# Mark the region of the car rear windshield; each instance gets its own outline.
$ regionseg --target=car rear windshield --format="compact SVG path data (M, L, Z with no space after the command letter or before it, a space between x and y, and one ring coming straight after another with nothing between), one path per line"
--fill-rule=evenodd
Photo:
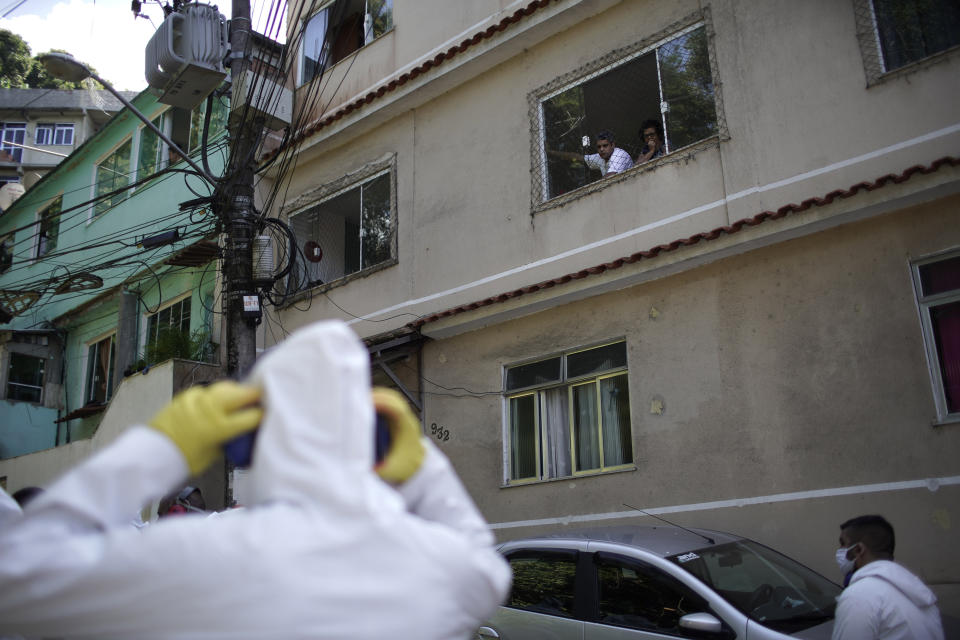
M799 563L775 551L752 541L742 540L675 555L669 559L705 583L748 617L776 630L789 633L822 623L833 618L837 597L842 590L838 585Z

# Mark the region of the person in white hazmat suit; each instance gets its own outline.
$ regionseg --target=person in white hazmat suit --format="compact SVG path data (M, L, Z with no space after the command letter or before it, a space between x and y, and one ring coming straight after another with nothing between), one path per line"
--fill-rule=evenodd
M437 638L468 638L505 598L510 584L510 569L492 547L493 536L443 454L423 437L406 403L387 397L376 400L378 410L391 415L391 446L379 475L374 469L374 404L371 400L368 354L356 336L341 322L322 322L294 334L259 360L246 386L225 382L180 393L148 425L131 427L112 444L57 481L17 517L6 518L0 532L0 635L117 638ZM191 516L162 520L140 532L128 526L129 513L174 489L214 461L225 442L259 425L250 473L252 503L226 517L213 519ZM259 399L262 409L248 408Z

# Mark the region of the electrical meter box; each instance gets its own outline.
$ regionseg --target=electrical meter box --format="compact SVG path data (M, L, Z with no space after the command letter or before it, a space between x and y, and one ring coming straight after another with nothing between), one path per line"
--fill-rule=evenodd
M227 74L223 64L228 47L228 32L226 20L215 6L193 3L184 6L180 12L170 13L148 42L145 59L146 63L145 75L149 86L158 96L161 103L192 110L223 81Z

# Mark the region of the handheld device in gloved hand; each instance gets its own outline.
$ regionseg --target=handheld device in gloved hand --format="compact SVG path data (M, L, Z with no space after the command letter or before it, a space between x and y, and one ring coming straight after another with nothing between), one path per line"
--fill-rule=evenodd
M378 473L386 480L393 482L403 482L418 469L423 458L424 452L420 437L419 423L401 396L395 392L379 388L374 390L373 397L375 410L374 449L374 466ZM246 467L250 465L258 429L230 440L224 447L224 452L227 458L235 467Z
M235 438L227 443L224 447L224 452L230 463L237 467L248 467L251 463L258 430L254 431ZM380 464L386 455L390 445L390 433L387 420L382 414L376 414L375 445L375 464Z

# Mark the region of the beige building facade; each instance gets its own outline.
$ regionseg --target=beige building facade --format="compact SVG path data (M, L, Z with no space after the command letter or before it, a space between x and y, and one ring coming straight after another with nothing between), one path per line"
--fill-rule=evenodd
M342 317L371 345L377 381L402 386L421 409L425 432L448 454L500 539L606 522L652 523L634 506L682 524L733 531L772 545L837 580L833 558L840 521L865 513L884 513L898 530L898 556L939 592L944 610L960 614L960 558L953 544L960 515L960 409L956 405L958 261L960 254L960 118L960 51L949 40L940 51L912 54L889 50L884 30L898 25L866 0L808 2L558 0L553 2L392 3L390 28L327 67L319 81L297 75L296 99L302 120L296 170L270 176L286 189L273 210L292 227L302 259L288 282L285 302L268 312L265 347L310 321ZM571 156L593 153L599 131L609 129L634 163L643 150L642 124L650 118L664 128L665 155L616 174L591 173ZM293 40L301 65L323 63L321 53ZM287 24L306 26L316 13L305 11Z

